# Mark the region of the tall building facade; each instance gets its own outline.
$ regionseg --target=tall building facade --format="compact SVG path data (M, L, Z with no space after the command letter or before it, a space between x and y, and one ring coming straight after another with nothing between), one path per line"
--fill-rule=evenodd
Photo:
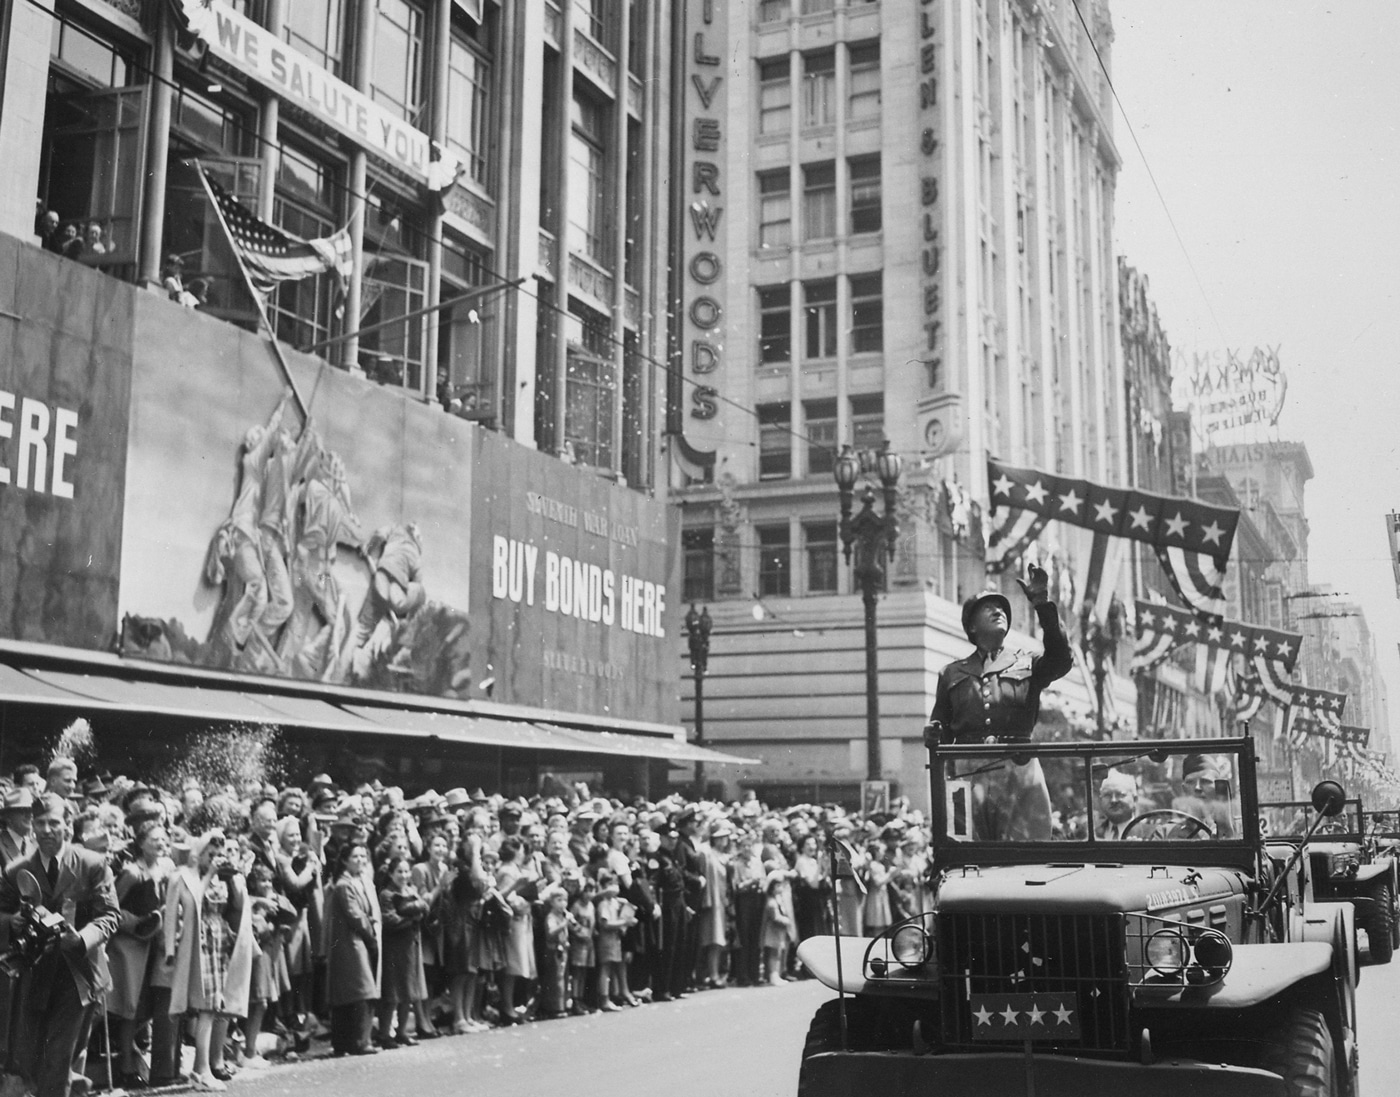
M0 769L37 752L56 724L89 712L104 741L135 753L207 724L272 723L297 732L296 762L357 778L395 773L397 783L533 791L545 770L621 790L665 782L667 765L693 761L679 719L679 527L660 459L666 376L672 23L662 0L502 3L480 0L13 0L0 6L0 340L5 348L0 413L5 438L0 551ZM343 285L329 271L276 285L266 297L272 341L215 210L224 209L246 242L299 254L298 240L326 241L317 255L350 256ZM200 170L271 230L208 200Z
M967 651L958 604L988 583L982 565L987 456L1108 483L1125 483L1129 465L1113 232L1113 194L1119 164L1110 117L1111 27L1106 3L1055 7L1017 0L767 0L752 4L691 0L686 9L685 95L694 119L688 132L674 304L686 327L674 351L682 414L672 424L684 517L686 600L710 603L714 620L703 735L765 760L733 776L773 797L842 794L865 776L861 609L839 542L833 464L843 445L870 455L886 440L904 464L898 491L899 537L878 611L880 724L885 776L917 798L923 783L920 736L941 665ZM1076 615L1071 575L1087 550L1071 533L1049 534L1044 548L1068 619ZM1062 704L1082 715L1088 703L1085 673L1078 671L1061 686ZM1130 720L1130 687L1117 675L1112 692ZM1019 627L1032 616L1008 577Z

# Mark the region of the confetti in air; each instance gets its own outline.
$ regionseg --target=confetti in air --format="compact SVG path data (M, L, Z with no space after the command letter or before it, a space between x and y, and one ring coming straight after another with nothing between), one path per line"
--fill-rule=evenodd
M162 783L165 787L178 790L191 778L196 779L207 794L230 787L241 793L255 782L262 786L283 776L283 759L280 730L274 725L236 725L231 727L206 730L195 735L181 755L165 772Z
M86 719L79 717L68 725L59 735L51 755L51 759L62 757L80 761L94 752L94 738L91 726Z

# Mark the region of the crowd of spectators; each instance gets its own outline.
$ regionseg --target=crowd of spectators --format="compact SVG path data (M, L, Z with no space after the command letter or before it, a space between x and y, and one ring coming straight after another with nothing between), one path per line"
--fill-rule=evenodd
M41 204L36 214L35 231L45 249L73 260L92 263L98 261L111 251L111 244L99 220L63 219L58 212L44 208Z
M510 797L462 787L415 794L377 782L342 788L326 773L297 788L251 780L212 788L192 777L173 790L118 776L79 781L76 763L60 756L45 771L22 766L4 788L0 852L9 866L34 848L27 820L37 796L55 792L69 803L72 841L108 860L121 910L120 930L106 943L107 976L89 1058L107 1058L107 1067L86 1075L130 1089L186 1080L199 1090L222 1090L237 1070L264 1070L272 1057L305 1057L327 1039L333 1055L369 1055L435 1038L586 1013L619 1011L726 985L759 986L803 977L793 946L809 935L831 932L833 914L843 933L872 935L927 905L926 837L921 814L904 806L864 817L831 805L769 810L752 795L735 802L604 798L581 787L560 794ZM849 853L834 881L825 835L835 835ZM192 1069L181 1079L181 1047L193 1044Z

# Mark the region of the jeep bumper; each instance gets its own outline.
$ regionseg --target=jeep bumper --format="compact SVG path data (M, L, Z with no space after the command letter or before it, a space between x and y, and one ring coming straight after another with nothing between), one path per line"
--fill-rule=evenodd
M878 1093L885 1097L936 1095L940 1097L1011 1097L1023 1094L1039 1097L1121 1097L1125 1094L1142 1097L1285 1097L1283 1078L1265 1070L1168 1058L1150 1065L1052 1055L1004 1053L922 1055L889 1053L830 1052L811 1056L803 1062L803 1094L822 1097L860 1093Z

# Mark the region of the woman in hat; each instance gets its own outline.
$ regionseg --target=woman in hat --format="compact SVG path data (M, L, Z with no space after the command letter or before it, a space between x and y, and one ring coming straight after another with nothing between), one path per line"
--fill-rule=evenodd
M371 1045L371 1015L368 1004L379 996L378 968L380 955L380 929L366 879L370 850L360 837L351 837L343 842L338 853L336 877L329 896L326 909L329 977L328 998L331 1009L332 1052L337 1056L375 1054L379 1050Z
M187 863L175 873L168 888L164 916L164 951L167 965L172 965L170 1014L177 1016L193 1012L195 1057L192 1083L197 1090L222 1091L232 1074L224 1066L224 1043L230 1018L246 1016L253 957L251 912L242 878L229 859L223 831L213 827L191 841Z
M794 863L793 899L794 913L798 941L829 932L829 900L832 886L830 877L825 871L819 857L818 841L815 835L807 833L798 840L796 857Z
M708 843L700 848L705 884L701 901L699 939L705 986L717 988L724 986L725 978L721 973L721 959L729 944L729 924L732 918L728 868L733 827L726 819L719 819L710 827Z
M151 1013L153 993L148 980L164 954L152 944L160 928L167 884L176 867L169 856L169 839L164 825L156 818L137 823L134 844L135 856L124 864L114 884L122 916L117 934L108 941L107 948L111 985L107 1000L108 1013L117 1019L117 1085L129 1087L141 1084L135 1041L139 1021ZM152 1049L152 1074L158 1059L166 1061Z

